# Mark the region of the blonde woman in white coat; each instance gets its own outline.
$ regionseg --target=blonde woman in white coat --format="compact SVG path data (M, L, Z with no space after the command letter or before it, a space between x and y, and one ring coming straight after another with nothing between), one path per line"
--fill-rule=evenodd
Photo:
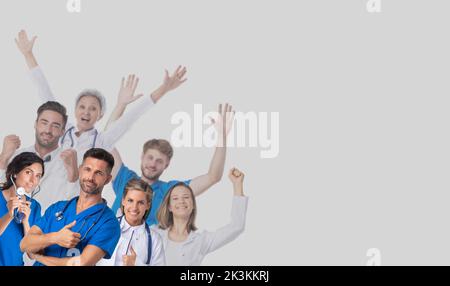
M151 226L162 236L167 266L172 266L176 265L191 266L200 265L203 259L208 253L212 252L237 238L245 229L246 214L248 199L243 193L243 184L244 174L234 168L230 171L229 178L233 184L234 192L231 215L231 220L229 224L213 232L206 231L200 232L196 230L195 221L197 210L195 197L191 188L183 183L177 184L169 190L159 210L158 215L159 226Z
M121 236L117 245L110 259L104 259L100 260L97 266L165 266L165 257L163 247L162 240L158 233L151 229L145 221L151 207L153 192L150 186L145 182L139 179L132 179L127 184L125 188L121 204L121 210L123 215L118 218L120 223L121 232Z

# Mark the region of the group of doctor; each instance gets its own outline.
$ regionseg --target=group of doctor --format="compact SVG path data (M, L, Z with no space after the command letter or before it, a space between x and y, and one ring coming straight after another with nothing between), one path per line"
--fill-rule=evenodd
M248 199L243 192L244 174L235 167L228 172L234 190L230 222L216 231L198 231L195 223L197 211L196 198L221 180L223 175L226 156L226 142L234 117L234 112L229 104L219 105L219 117L212 122L217 130L217 144L207 172L191 179L163 181L159 179L168 167L173 157L173 148L166 139L151 139L143 144L140 175L126 166L115 146L134 122L168 93L186 82L186 68L179 66L171 75L166 69L163 83L148 96L135 95L139 80L134 74L122 79L116 105L103 131L98 131L94 125L105 115L106 101L100 92L94 89L83 90L75 99L75 124L69 123L66 108L55 99L44 74L32 52L37 37L30 38L22 29L15 40L18 48L23 55L29 68L29 74L43 103L38 109L35 124L35 144L23 149L18 135L5 135L0 156L0 266L43 265L51 266L102 265L129 266L200 265L205 255L232 241L244 231ZM102 189L111 181L116 198L110 209L102 196ZM136 107L125 113L127 105L136 101Z

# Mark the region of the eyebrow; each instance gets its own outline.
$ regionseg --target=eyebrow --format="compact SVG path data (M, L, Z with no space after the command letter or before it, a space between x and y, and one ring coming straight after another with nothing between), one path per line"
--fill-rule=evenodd
M27 167L25 167L24 170L28 170L32 172L34 175L35 173L31 168ZM37 172L36 174L42 175L42 173Z

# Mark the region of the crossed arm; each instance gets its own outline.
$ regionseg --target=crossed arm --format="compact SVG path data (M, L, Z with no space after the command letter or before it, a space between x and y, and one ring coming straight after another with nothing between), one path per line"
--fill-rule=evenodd
M70 228L76 223L74 222L61 229L60 231L47 234L44 234L40 228L36 225L32 227L22 240L20 244L21 251L29 254L30 258L34 259L47 266L94 266L100 259L104 257L105 253L103 250L94 245L87 245L79 256L62 258L47 256L40 254L45 248L56 244L62 247L68 248L75 247L79 242L80 234L71 231Z

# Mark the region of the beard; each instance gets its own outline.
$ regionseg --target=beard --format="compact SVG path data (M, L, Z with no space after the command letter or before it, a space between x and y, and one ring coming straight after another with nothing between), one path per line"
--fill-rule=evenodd
M146 178L147 180L156 181L157 181L163 172L165 170L158 172L153 172L141 166L141 169L142 177Z
M103 188L103 186L99 187L98 185L91 181L87 180L82 180L80 183L80 187L83 192L92 195L96 195L101 193ZM91 184L91 186L88 186L87 182Z
M51 148L57 146L59 138L53 137L53 135L43 132L41 133L36 133L36 138L35 138L38 145L44 148ZM46 134L51 136L50 139L43 139L43 135L45 135Z

